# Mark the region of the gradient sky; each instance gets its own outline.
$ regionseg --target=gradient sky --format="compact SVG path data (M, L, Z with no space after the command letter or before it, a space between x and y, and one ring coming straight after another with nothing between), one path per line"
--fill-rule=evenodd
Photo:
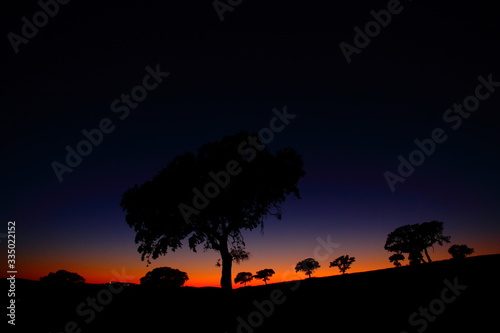
M174 2L127 0L118 4L69 2L15 54L7 36L2 45L3 96L1 118L2 229L5 234L8 220L16 220L18 277L36 279L59 269L77 272L92 283L109 282L125 275L134 283L154 267L169 266L189 273L189 286L218 286L221 271L215 265L219 255L213 251L193 253L187 247L153 261L148 268L140 259L133 231L126 223L119 204L123 191L150 179L176 155L195 150L203 144L243 130L256 131L268 126L274 108L298 115L268 146L272 150L288 146L295 148L303 157L306 176L299 181L302 200L290 198L283 206L283 220L267 218L263 234L258 230L244 233L251 260L233 267L233 277L238 272L274 268L274 282L305 277L292 271L299 259L322 256L316 276L339 274L327 264L344 253L357 258L350 272L392 267L383 248L387 234L398 226L434 220L442 221L453 244L467 244L479 254L500 253L500 145L500 88L454 131L442 118L445 111L474 93L480 75L500 82L498 22L490 3L402 1L403 10L347 64L339 45L343 41L353 45L354 29L373 19L369 12L387 8L387 1L341 3L321 1L306 5L303 1L244 1L220 21L211 1ZM66 144L74 147L83 137L81 130L96 128L103 117L111 119L116 127L60 184L51 166L52 161L64 162ZM442 128L449 137L392 193L383 176L385 171L397 172L399 154L407 157L416 147L413 141L427 139L434 128ZM147 66L156 67L171 74L122 120L110 109L113 101L142 82ZM35 0L3 5L1 25L4 37L10 32L21 34L22 16L30 18L41 9ZM448 259L447 245L429 251L433 259ZM317 250L320 240L328 240L339 245L330 253Z

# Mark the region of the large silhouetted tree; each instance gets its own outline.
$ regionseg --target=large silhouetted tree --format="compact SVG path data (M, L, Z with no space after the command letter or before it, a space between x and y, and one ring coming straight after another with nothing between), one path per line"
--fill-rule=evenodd
M315 259L311 258L307 258L297 263L295 269L296 272L302 271L303 272L310 278L311 278L311 274L317 269L321 267L319 263Z
M233 136L225 137L220 141L203 145L196 154L186 153L174 157L172 161L152 179L139 186L135 185L123 194L121 205L126 213L126 222L137 231L135 240L139 245L138 250L142 255L141 259L155 259L169 250L174 251L181 247L183 239L187 239L190 249L195 252L198 245L203 244L205 250L212 249L220 253L222 264L221 286L225 289L232 289L231 272L233 260L239 260L231 254L242 254L245 243L241 232L263 226L265 217L270 214L281 220L281 205L290 194L300 198L297 182L304 174L302 158L295 150L287 147L272 154L259 140L257 136L242 132Z
M330 266L328 267L338 267L340 272L345 275L346 270L350 269L351 264L355 261L355 257L351 257L348 255L344 255L335 259L334 261L330 262Z
M187 273L179 270L168 267L158 267L149 272L143 277L140 280L141 285L153 287L179 287L183 285L189 279Z
M418 264L425 261L423 256L424 254L429 262L432 261L427 250L429 247L433 247L436 243L440 245L450 242L450 236L443 236L443 222L435 221L431 221L398 227L388 235L384 248L389 251L401 255L406 252L411 265Z
M46 276L40 278L40 281L45 284L52 285L61 286L65 286L85 283L85 278L76 273L65 271L67 270L59 270L55 273L51 272Z

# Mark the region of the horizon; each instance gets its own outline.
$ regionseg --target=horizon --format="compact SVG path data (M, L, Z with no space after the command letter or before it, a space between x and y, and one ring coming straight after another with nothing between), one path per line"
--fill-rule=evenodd
M316 270L310 278L306 275L302 273L297 273L297 275L304 275L295 279L276 281L272 276L267 285L277 284L319 278L328 278L337 276L350 275L360 273L367 273L385 270L390 270L405 267L411 267L409 264L398 267L393 266L382 268L377 268L369 270L354 270L350 269L344 274L337 272L331 275L318 275ZM100 285L112 283L129 283L135 285L141 285L139 280L136 282L126 279L122 281L114 280L102 282L90 282L86 280L83 284L94 285ZM252 287L265 286L266 284L262 281L254 279L250 282L248 282L246 286L242 284L234 284L233 289ZM179 287L174 288L181 288L185 287L190 288L221 288L220 285L191 285L187 282ZM472 259L478 257L498 256L500 253L493 253L491 254L470 255L465 259ZM449 261L452 262L457 262L456 259L446 258L447 259L434 260L430 263L437 263ZM29 281L40 282L39 279L28 279L20 277L15 277ZM420 265L426 265L425 263ZM77 271L72 273L78 273Z
M79 274L85 278L85 283L90 284L106 284L111 282L132 283L139 285L140 283L139 279L145 275L149 271L157 267L165 267L158 264L158 266L147 268L142 275L131 278L132 275L127 269L123 270L113 268L104 278L98 277L90 279L80 272L62 268L60 269ZM267 284L280 283L308 279L307 275L301 272L297 273L292 269L284 267L283 271L275 268L276 274L271 277ZM345 274L361 273L397 268L387 260L387 264L378 266L361 266L364 268L358 268L359 258L356 256L356 260ZM343 275L336 267L331 267L322 265L329 262L320 262L321 267L312 273L312 277L315 278L329 277ZM195 284L190 283L192 279L187 271L189 279L181 287L195 287L197 288L210 287L220 288L219 279L220 281L220 273L211 274L211 284L203 282L199 282ZM431 256L433 263L438 262L452 260L451 256L446 252L447 256L442 253L443 257ZM239 272L248 271L253 273L265 267L255 266L260 268L253 269L233 269L233 278ZM471 258L485 256L499 255L500 253L486 253L482 254L476 252L466 258ZM254 279L246 284L248 286L260 286L265 284L262 280ZM21 278L33 281L39 281L40 277L36 278L25 277L21 274L16 278ZM244 284L237 284L233 282L233 289L244 287ZM403 262L402 267L409 267L408 263ZM125 277L118 281L117 277ZM265 268L274 268L270 266ZM58 271L54 269L52 272ZM42 276L46 276L48 273Z
M318 275L316 270L310 278L303 273L296 273L296 275L304 275L296 279L276 281L275 282L274 275L270 279L267 284L268 285L307 280L317 278L324 278L361 273L367 273L385 270L395 269L405 267L412 267L408 264L399 267L393 266L382 268L377 268L369 270L354 270L350 269L344 274L337 272L331 275ZM93 285L100 285L112 283L129 283L135 285L141 285L139 280L135 281L128 279L124 279L123 281L115 280L100 282L90 282L85 280L84 284ZM265 286L266 285L262 280L252 279L252 281L248 282L246 286L239 283L234 283L233 289L249 287ZM187 282L179 287L174 288L178 288L186 287L190 288L221 288L220 285L201 285L197 286L191 285ZM465 259L470 259L478 257L484 257L500 255L500 253L490 253L492 254L470 255ZM446 259L435 260L433 259L431 263L437 263L449 261L453 262L457 262L456 259L450 258L444 258ZM16 279L21 279L36 282L40 282L40 279L31 279L20 277L16 277ZM79 272L71 272L75 274ZM427 264L420 264L425 266ZM4 279L7 277L1 277Z

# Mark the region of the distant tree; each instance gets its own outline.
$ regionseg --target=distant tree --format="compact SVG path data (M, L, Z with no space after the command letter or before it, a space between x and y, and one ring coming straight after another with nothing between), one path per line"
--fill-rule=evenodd
M76 273L69 272L65 270L59 270L55 273L51 272L46 276L40 278L40 281L45 284L52 285L66 286L71 285L81 284L85 283L85 279L83 277Z
M140 284L145 286L158 287L179 287L183 285L189 279L187 273L183 272L179 270L168 267L159 267L148 272L145 276L140 279Z
M460 245L454 244L456 245L452 245L448 250L448 254L449 252L451 254L453 259L464 259L465 257L474 253L474 249L470 248L466 245Z
M235 283L245 284L243 285L246 286L246 283L251 281L253 278L253 276L251 272L239 272L236 276L234 280L234 284Z
M335 259L334 261L330 262L330 266L328 267L338 267L341 273L345 275L346 270L350 269L351 264L355 261L355 257L349 257L349 255L344 255Z
M450 242L450 236L443 236L443 222L435 221L431 221L398 227L388 235L384 248L390 252L394 252L398 254L407 253L411 265L418 264L425 261L423 255L424 254L429 262L432 261L426 248L433 247L435 243L442 245Z
M321 267L319 264L315 259L311 258L307 258L297 263L295 269L296 272L302 271L303 272L310 278L311 278L311 274L317 269Z
M267 281L269 280L271 276L275 274L275 271L272 269L265 269L258 271L254 277L254 278L261 279L263 280L266 285L267 285Z
M400 267L401 265L400 261L404 260L406 258L400 253L395 253L389 257L390 262L393 262L396 267Z
M126 213L126 221L136 232L135 242L139 244L138 250L142 255L141 259L156 259L170 250L174 251L182 246L182 241L187 238L189 247L194 253L198 245L203 244L205 250L212 249L220 253L222 270L221 275L221 288L232 289L231 266L236 257L231 253L235 249L243 249L245 244L241 231L264 227L264 218L269 214L281 220L281 205L290 194L300 198L297 182L304 174L302 157L292 148L284 148L273 153L264 145L260 144L259 136L242 131L235 135L222 138L219 142L208 143L199 148L197 154L187 153L174 157L170 163L153 178L140 186L136 185L124 192L120 205Z

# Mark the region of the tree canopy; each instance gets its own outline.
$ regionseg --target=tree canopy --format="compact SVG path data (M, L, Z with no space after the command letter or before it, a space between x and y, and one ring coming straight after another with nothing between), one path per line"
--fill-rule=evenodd
M64 286L79 284L85 283L85 278L76 273L65 271L67 270L58 270L56 273L51 272L46 276L40 278L40 281L45 284Z
M228 289L232 288L231 269L234 258L232 254L243 254L245 244L241 230L252 230L258 227L263 228L265 216L271 215L281 219L281 205L289 194L300 198L297 182L304 174L302 158L296 151L290 148L282 149L273 154L259 140L257 135L242 131L235 135L222 138L220 142L208 143L199 148L197 154L185 153L174 157L171 162L154 177L140 186L136 184L122 195L121 206L126 213L126 221L136 232L135 242L139 244L138 251L142 254L141 259L155 259L182 246L182 241L186 239L190 249L195 252L200 243L205 250L212 249L220 253L222 262L221 287Z
M266 285L267 283L271 276L275 274L275 271L272 269L264 269L257 272L256 271L256 275L254 275L254 278L261 279L263 280Z
M466 244L461 245L455 244L448 249L448 253L450 253L451 254L453 259L464 259L465 257L474 253L474 249L473 248L469 248Z
M351 264L355 261L355 257L351 257L348 255L344 255L335 259L334 261L330 262L330 266L328 267L338 267L341 273L345 275L346 270L350 269Z
M140 284L145 286L152 287L179 287L183 285L189 279L187 273L179 270L168 267L159 267L148 272L145 276L140 279Z
M425 254L426 258L430 262L432 261L427 250L429 247L433 247L435 243L442 245L450 242L450 236L443 236L443 222L435 221L429 221L431 222L426 222L402 226L397 228L388 235L384 248L388 251L403 255L403 252L407 254L411 265L426 262L423 255Z
M317 269L321 267L319 263L315 259L311 258L307 258L297 263L295 269L296 272L302 271L303 272L310 278L311 278L311 274Z
M238 283L243 284L246 286L246 283L251 281L253 278L254 277L251 272L239 272L236 276L234 280L234 283Z

